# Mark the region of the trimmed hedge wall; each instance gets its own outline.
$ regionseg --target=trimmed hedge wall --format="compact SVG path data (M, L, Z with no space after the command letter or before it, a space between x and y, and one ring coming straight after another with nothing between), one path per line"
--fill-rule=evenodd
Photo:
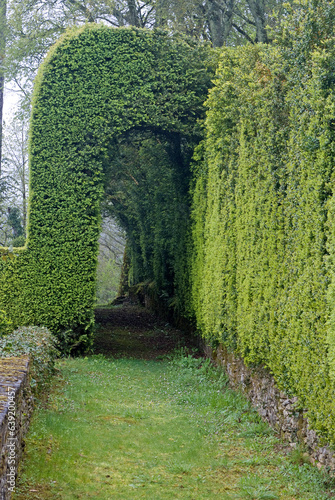
M63 351L78 345L90 346L94 303L97 244L100 227L100 204L103 194L129 235L130 277L134 283L143 281L180 313L196 319L199 330L214 347L219 343L242 356L247 363L267 366L288 396L297 396L314 429L335 446L335 281L334 270L335 236L334 166L335 150L335 53L334 49L335 3L316 0L298 5L272 47L259 46L221 50L215 83L209 94L205 139L197 146L192 171L189 158L202 136L203 101L211 84L211 66L216 58L206 49L159 31L112 29L91 24L68 34L52 49L38 75L34 98L30 146L31 171L28 239L25 249L0 249L0 308L14 325L46 325L61 338ZM190 226L188 189L191 181L192 205Z
M264 365L272 372L280 388L290 396L298 396L300 406L308 410L308 417L313 429L335 445L335 283L334 279L335 219L334 182L335 148L334 28L335 12L334 3L313 2L313 11L309 4L298 9L290 28L293 35L282 39L280 46L261 46L222 50L214 87L208 98L207 137L198 152L204 151L202 162L198 163L197 179L193 189L192 233L193 247L191 260L192 290L191 303L200 329L214 348L219 342L242 356L248 364ZM320 12L315 5L323 6Z
M30 191L27 247L13 250L1 249L0 272L0 309L4 309L14 326L35 324L48 327L68 345L90 345L90 330L93 323L93 312L100 217L100 204L104 190L105 176L114 158L116 139L129 131L143 129L193 138L199 136L201 130L196 120L205 114L203 105L211 77L205 66L206 48L194 46L163 31L150 31L135 29L111 29L93 24L69 32L53 47L39 71L35 85L30 137Z

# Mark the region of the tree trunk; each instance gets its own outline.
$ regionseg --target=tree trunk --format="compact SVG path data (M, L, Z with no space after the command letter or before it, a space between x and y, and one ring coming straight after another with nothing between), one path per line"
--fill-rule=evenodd
M265 13L265 4L264 0L248 0L248 4L256 25L256 41L262 43L268 43L268 38L267 33L265 28L266 24Z
M223 23L223 41L225 42L227 39L232 28L233 18L234 0L228 0L226 3L226 9L224 14Z
M219 47L223 46L226 41L228 37L232 27L233 17L234 0L228 0L226 3L221 0L208 0L207 7L208 24L212 42L214 47Z
M214 47L221 47L223 44L222 21L222 15L221 11L218 7L217 1L213 0L208 0L208 23L212 42Z
M129 0L127 1L128 7L128 21L130 25L134 26L139 27L139 19L137 14L136 1L137 0Z
M0 0L0 175L1 177L2 155L2 144L3 122L3 115L4 93L4 65L5 53L6 35L5 31L6 27L6 20L7 0Z

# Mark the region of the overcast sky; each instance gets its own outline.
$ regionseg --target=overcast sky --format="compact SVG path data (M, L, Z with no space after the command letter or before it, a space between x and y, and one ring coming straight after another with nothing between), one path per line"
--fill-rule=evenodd
M18 100L18 95L12 90L10 85L6 83L5 87L4 100L4 120L5 122L10 120L17 106Z

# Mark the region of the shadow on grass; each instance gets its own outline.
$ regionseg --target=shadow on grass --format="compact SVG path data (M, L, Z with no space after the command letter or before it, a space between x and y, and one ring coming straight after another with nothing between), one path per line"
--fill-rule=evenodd
M95 308L96 330L94 349L94 353L117 358L125 357L138 359L157 360L161 359L178 348L183 347L192 352L198 349L199 344L196 338L192 338L169 324L153 315L145 309L139 306L124 304L125 305L115 306L108 308Z

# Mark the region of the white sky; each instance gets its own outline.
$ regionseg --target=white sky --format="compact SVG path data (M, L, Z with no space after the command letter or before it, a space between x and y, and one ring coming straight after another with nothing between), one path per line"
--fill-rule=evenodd
M18 100L19 100L18 96L16 92L12 90L12 88L10 84L5 84L4 101L3 117L5 122L10 121L11 117L17 108Z

